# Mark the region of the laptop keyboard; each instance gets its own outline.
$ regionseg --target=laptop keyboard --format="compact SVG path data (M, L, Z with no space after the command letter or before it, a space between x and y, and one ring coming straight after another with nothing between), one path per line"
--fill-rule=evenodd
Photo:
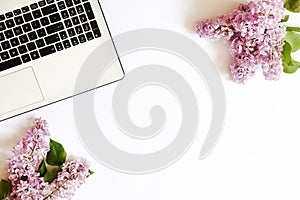
M88 0L43 0L38 2L4 14L0 15L0 71L6 70L13 67L35 60L48 55L56 53L92 40L102 36L90 3Z

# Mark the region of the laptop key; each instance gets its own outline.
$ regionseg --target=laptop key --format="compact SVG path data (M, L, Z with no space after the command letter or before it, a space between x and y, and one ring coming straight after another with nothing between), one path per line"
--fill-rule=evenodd
M38 8L38 4L36 3L34 3L30 5L30 7L33 11L34 10Z
M33 20L33 17L31 13L26 13L25 15L24 13L24 17L23 15L25 22L29 22L29 21Z
M1 70L5 70L11 68L22 64L22 62L20 58L18 57L16 57L16 58L8 60L8 61L0 63L0 68Z
M19 55L19 54L16 48L9 50L9 53L11 57L15 57Z
M35 22L34 20L31 24L33 28L33 29L37 29L41 27L41 25L39 21L37 19Z
M69 15L67 11L65 10L66 11L62 11L61 14L62 18L65 19L69 17Z
M26 31L26 33L32 30L31 25L29 24L24 24L22 27L25 33Z
M80 4L82 2L79 0L73 0L74 2L74 4Z
M13 31L12 30L8 30L4 32L5 35L7 39L9 39L13 37L14 37Z
M65 49L72 47L71 46L70 42L68 40L64 40L66 41L63 41L63 45Z
M66 0L65 2L67 6L68 7L74 6L73 5L73 4L72 0Z
M23 13L29 12L29 10L30 10L28 6L24 6L26 7L22 7L21 9Z
M21 16L19 16L15 18L15 21L16 25L20 25L24 23L23 17Z
M57 51L59 51L63 50L63 46L61 42L57 43L55 45Z
M64 2L63 1L59 1L61 2L58 2L58 6L60 10L62 10L66 8L66 6Z
M19 45L20 43L18 39L19 38L14 38L10 40L11 46L14 47Z
M43 14L44 15L48 15L54 13L58 11L57 6L55 4L51 4L51 5L44 7L41 9Z
M101 33L99 29L99 28L95 30L93 30L93 31L95 38L97 38L101 37Z
M22 44L27 43L29 40L27 36L28 35L23 35L19 37L19 39L21 43Z
M7 49L11 48L11 46L9 42L7 41L5 41L1 43L2 48L3 50L7 50Z
M30 55L32 59L32 60L36 60L36 59L40 58L40 56L38 52L39 51L34 51L30 53Z
M84 4L84 8L87 14L89 20L91 20L95 18L94 14L92 10L92 8L89 2L88 2Z
M29 55L30 54L26 54L21 56L22 60L23 63L27 63L27 62L31 61L31 59Z
M49 17L51 22L54 23L60 20L61 20L61 18L59 14L60 13L55 13L57 14L50 15L50 17Z
M78 17L77 16L72 18L73 25L78 25L80 22Z
M0 41L6 40L5 39L5 37L3 33L0 33Z
M43 0L41 1L39 1L38 4L41 8L42 7L46 5L46 2Z
M25 45L21 45L23 46L19 46L18 49L19 53L22 54L26 53L27 51L27 49Z
M38 48L40 48L45 46L45 43L43 39L40 39L36 41L36 44Z
M6 18L5 17L2 13L2 15L0 15L0 21L2 21Z
M7 28L11 28L15 26L15 24L13 19L9 19L11 20L7 20L5 23Z
M66 28L72 27L72 23L71 20L67 19L69 20L66 20L64 21Z
M38 36L37 35L35 31L28 33L28 36L31 41L36 40Z
M75 16L76 15L76 11L75 8L70 8L69 11L70 16Z
M42 16L42 14L40 10L36 10L32 12L33 15L35 19L41 18Z
M18 10L14 10L13 12L15 16L17 16L21 14L22 13L20 9L16 9Z
M3 21L2 23L1 21L0 26L0 31L2 31L6 29L6 27Z
M83 43L87 41L83 33L82 35L80 35L78 36L80 43Z
M13 13L14 12L9 12L5 14L6 18L10 18L14 16Z
M72 37L76 35L75 30L72 28L71 28L67 30L70 38L71 37Z
M55 47L56 46L52 45L51 46L40 49L39 52L41 56L42 57L52 54L56 52Z
M77 34L79 34L83 33L83 30L80 25L76 27L75 26L75 30Z
M0 52L0 56L2 60L6 60L9 59L9 55L8 52L2 52L1 54Z
M59 33L61 40L63 40L67 38L68 37L66 32L64 31L63 31Z
M39 37L43 37L46 36L46 32L44 28L37 30L37 33Z
M77 13L80 14L84 12L84 9L82 5L77 5L79 6L76 6Z
M79 17L80 21L83 23L87 21L87 18L85 14L81 14Z
M63 23L61 22L59 22L57 23L47 27L46 29L48 34L50 34L60 31L64 29Z
M92 33L93 32L90 32L86 33L86 37L88 41L89 39L89 41L94 39L94 37Z
M47 3L50 4L54 2L54 0L47 0Z
M58 34L54 34L54 35L49 36L45 38L45 41L47 45L49 45L59 41L60 39L59 40L59 35Z
M26 45L28 50L31 51L35 50L36 48L36 46L34 42L31 42Z
M79 42L77 38L75 37L73 38L71 38L72 45L75 46L79 44Z
M46 26L50 24L50 22L48 18L47 17L43 17L45 18L40 19L41 24L44 26Z
M21 35L23 32L21 27L17 27L13 29L13 33L14 32L16 36Z

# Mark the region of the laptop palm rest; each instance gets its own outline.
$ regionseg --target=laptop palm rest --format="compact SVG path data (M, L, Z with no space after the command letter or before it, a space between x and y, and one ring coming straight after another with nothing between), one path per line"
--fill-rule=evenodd
M29 67L19 71L0 77L0 89L1 93L0 100L0 115L25 107L44 100L44 98L41 91L37 80L33 70L31 67Z

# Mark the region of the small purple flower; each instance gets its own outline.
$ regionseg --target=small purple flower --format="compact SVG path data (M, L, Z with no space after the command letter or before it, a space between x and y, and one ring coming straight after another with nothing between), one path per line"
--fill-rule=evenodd
M224 38L230 42L230 49L233 61L230 67L231 76L233 80L239 83L245 83L248 78L254 75L257 68L261 66L266 80L278 80L283 68L280 55L283 50L283 44L282 39L286 32L286 28L284 24L280 22L284 17L285 10L283 4L280 0L261 0L256 3L252 2L240 4L233 12L225 16L219 16L215 19L208 19L198 22L196 26L196 31L200 37L206 37L212 40L216 40Z

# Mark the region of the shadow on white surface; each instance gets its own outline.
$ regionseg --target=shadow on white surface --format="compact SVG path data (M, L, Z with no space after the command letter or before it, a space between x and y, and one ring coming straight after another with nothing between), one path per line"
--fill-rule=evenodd
M2 130L0 132L0 159L0 180L3 179L7 179L8 176L6 172L5 174L7 167L8 169L8 164L7 159L12 156L12 152L11 151L14 145L15 146L25 135L27 130L29 130L32 126L34 122L34 117L32 116L28 116L23 120L19 120L19 123L11 125L15 127L14 129L15 130L10 132L9 135L6 133ZM4 137L2 136L4 135L8 135L9 136ZM4 124L7 122L3 122Z

